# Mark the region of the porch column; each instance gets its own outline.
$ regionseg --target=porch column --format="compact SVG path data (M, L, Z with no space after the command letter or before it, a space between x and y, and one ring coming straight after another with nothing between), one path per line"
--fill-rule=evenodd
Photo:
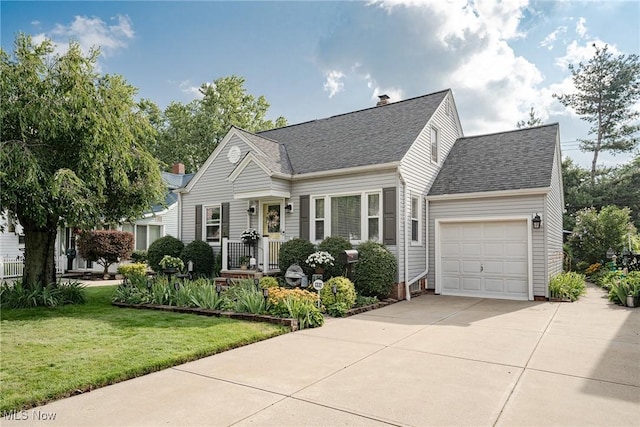
M222 239L222 271L224 271L228 270L228 238L224 237Z

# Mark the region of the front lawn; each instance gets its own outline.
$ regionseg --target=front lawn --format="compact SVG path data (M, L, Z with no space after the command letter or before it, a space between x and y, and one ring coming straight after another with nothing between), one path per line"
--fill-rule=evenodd
M286 328L270 324L184 314L118 308L111 305L114 286L86 288L87 304L49 308L3 309L0 315L0 347L1 351L0 374L0 413L40 405L49 401L128 379L253 342L272 337L287 332Z

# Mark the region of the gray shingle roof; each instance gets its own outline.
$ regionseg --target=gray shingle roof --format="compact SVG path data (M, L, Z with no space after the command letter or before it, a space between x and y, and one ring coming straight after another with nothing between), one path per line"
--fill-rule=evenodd
M196 174L177 174L165 172L161 172L162 178L164 182L168 189L172 190L185 187L193 177Z
M254 134L238 128L237 129L240 133L260 149L265 155L261 155L260 153L252 153L267 167L272 171L288 175L292 173L292 169L287 155L285 147L277 142L259 135Z
M557 123L548 125L500 133L461 138L454 144L429 192L429 196L521 189L550 187L551 177L559 127Z
M256 135L281 143L286 152L280 156L288 156L292 173L296 174L331 170L386 163L401 160L405 154L449 91L445 90L439 92L389 104L304 123L261 132Z

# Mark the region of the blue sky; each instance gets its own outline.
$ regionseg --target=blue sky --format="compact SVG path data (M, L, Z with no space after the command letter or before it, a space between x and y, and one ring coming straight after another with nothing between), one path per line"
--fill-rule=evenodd
M640 53L640 1L534 1L398 0L363 2L162 2L158 1L72 2L15 2L2 0L0 7L2 49L11 51L16 32L30 33L38 40L50 37L62 51L70 39L78 40L86 50L93 45L101 46L100 70L104 73L118 73L139 89L138 96L154 100L162 109L172 101L187 102L197 96L197 88L203 83L233 74L244 77L249 93L265 96L271 105L269 117L285 116L291 124L335 115L373 106L378 94L387 93L393 102L451 87L466 135L510 130L534 108L546 123L560 122L563 153L587 168L592 155L579 152L575 139L587 137L588 125L552 98L552 93L567 93L573 90L567 64L586 60L593 55L592 43L609 44L613 53ZM609 166L627 162L632 154L601 156L600 164Z

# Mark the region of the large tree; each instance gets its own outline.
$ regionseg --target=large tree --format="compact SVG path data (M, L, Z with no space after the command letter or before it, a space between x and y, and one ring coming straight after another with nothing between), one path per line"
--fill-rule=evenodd
M85 229L100 221L115 222L140 216L151 204L160 201L164 192L157 162L145 148L154 137L154 131L134 100L135 89L117 75L99 75L96 71L97 49L83 55L77 43L71 42L65 54L54 54L52 45L48 40L36 45L29 36L17 35L13 54L0 49L0 165L0 210L19 220L25 231L25 266L23 280L28 287L36 283L45 284L55 280L54 256L57 227L63 223Z
M640 112L635 107L640 97L640 62L637 54L615 56L608 50L608 46L599 49L594 43L595 54L587 63L569 64L576 93L553 95L565 106L573 108L578 115L591 124L589 134L593 137L580 141L582 151L593 152L591 171L591 186L595 186L598 156L601 151L609 151L613 153L630 152L637 146L637 133L640 128L637 122Z
M251 132L256 132L286 125L286 119L280 117L274 122L265 118L270 105L264 96L255 97L246 91L243 78L233 75L220 78L211 83L203 83L200 88L202 99L194 100L186 104L173 102L164 110L161 122L156 127L160 135L157 143L153 148L153 154L167 166L177 162L184 163L187 172L195 172L203 164L232 126L238 127ZM147 104L144 109L150 117L156 117L157 107Z

